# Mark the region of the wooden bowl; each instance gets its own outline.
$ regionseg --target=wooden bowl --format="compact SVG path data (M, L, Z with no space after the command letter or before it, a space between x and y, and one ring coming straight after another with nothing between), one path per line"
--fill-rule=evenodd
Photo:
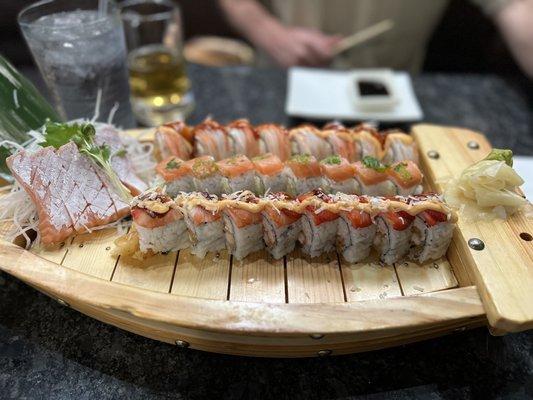
M296 251L278 262L263 253L253 254L241 262L233 261L225 251L217 255L209 254L201 261L186 250L154 257L142 262L113 257L110 252L117 232L111 229L80 235L52 249L35 249L28 251L8 242L0 242L0 268L59 301L99 320L141 335L180 346L220 353L274 357L301 357L351 353L383 348L421 340L485 324L488 318L496 333L532 328L531 282L533 251L531 243L520 239L519 232L531 231L531 223L520 214L494 228L491 224L459 222L446 258L422 265L407 262L384 267L370 259L364 263L347 264L334 253L315 259L306 258ZM460 129L422 125L414 127L413 134L420 147L422 164L429 188L439 189L438 180L461 169L486 155L490 146L482 135ZM468 240L473 234L485 242L485 252L468 248Z

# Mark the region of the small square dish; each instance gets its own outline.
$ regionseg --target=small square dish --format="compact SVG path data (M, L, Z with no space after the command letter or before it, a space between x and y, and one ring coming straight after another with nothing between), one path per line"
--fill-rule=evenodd
M289 70L287 96L285 109L287 114L291 116L315 119L366 120L372 120L388 122L408 122L417 121L423 119L423 113L413 89L409 73L378 69L340 71L295 67Z

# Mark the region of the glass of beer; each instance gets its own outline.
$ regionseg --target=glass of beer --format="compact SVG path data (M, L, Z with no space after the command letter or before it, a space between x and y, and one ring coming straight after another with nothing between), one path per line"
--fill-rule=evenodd
M183 120L191 113L194 106L194 101L186 71L183 55L183 45L182 22L180 10L171 0L126 0L120 4L126 39L129 54L127 63L128 67L133 110L139 122L147 126L153 126L176 120Z

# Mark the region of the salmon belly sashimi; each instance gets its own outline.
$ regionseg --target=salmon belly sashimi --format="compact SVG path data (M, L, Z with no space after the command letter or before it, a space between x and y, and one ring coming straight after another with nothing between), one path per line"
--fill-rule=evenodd
M39 231L41 243L48 245L59 243L63 241L73 234L86 232L93 228L111 223L130 214L129 205L121 200L114 190L106 175L87 158L78 151L76 144L70 142L57 149L48 146L33 153L23 150L7 158L7 163L14 177L31 198L36 207L39 218Z

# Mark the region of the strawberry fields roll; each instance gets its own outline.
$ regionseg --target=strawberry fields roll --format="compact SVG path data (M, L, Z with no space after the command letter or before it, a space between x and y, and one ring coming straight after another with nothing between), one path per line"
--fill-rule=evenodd
M262 212L263 233L263 237L268 251L274 259L279 259L294 250L301 231L301 221L302 214L282 207L276 207L275 202L281 200L290 200L290 197L283 193L273 193L267 196L267 199L271 201L271 204L265 206Z
M192 167L194 162L194 160L184 161L174 156L170 156L162 161L156 166L157 178L157 184L166 186L166 193L170 196L174 197L181 191L189 192L195 190L193 179Z
M376 226L373 222L370 214L360 210L355 209L341 212L341 217L338 221L337 242L337 246L338 250L347 262L353 263L358 262L366 258L370 253L376 233ZM360 201L365 200L362 197Z
M174 251L188 247L190 244L187 232L187 228L182 214L173 200L159 189L145 192L133 199L131 206L131 212L133 220L133 225L138 234L140 251L144 253L151 251L155 253Z
M225 243L224 226L221 213L217 210L212 210L205 207L205 205L200 205L188 200L186 196L183 203L178 195L178 201L182 207L192 246L191 253L201 258L205 257L208 252L215 252L225 248ZM207 203L211 203L215 208L218 200L217 196L202 193L194 195L203 197Z
M360 185L362 194L376 196L392 196L396 194L396 187L389 179L387 172L389 169L375 158L367 156L360 161L353 164L356 170L356 178Z
M412 232L411 227L415 217L404 211L390 211L379 214L375 218L377 225L377 231L374 243L375 247L380 255L380 260L386 264L390 265L403 259L409 253Z
M258 194L282 192L287 192L289 183L293 177L292 171L282 163L278 157L270 153L251 159L256 172L256 185Z
M222 176L216 163L213 157L209 156L204 156L193 159L191 168L192 170L194 186L197 191L205 192L216 195L219 195L223 193L222 180Z
M435 260L444 256L452 239L454 226L445 213L432 210L426 210L417 215L413 223L411 245L410 258L420 263L423 263L429 260Z
M301 219L302 229L299 236L299 240L302 246L302 251L311 257L317 257L323 254L331 251L335 249L337 231L339 214L326 210L321 210L319 206L308 205L305 210L304 214ZM313 196L320 202L328 203L333 201L332 197L326 194L322 190L318 189L312 192L299 196L297 201L302 201Z
M361 192L360 186L355 176L355 167L346 160L337 155L333 155L328 157L320 162L320 166L321 172L324 178L324 186L327 190L329 192L333 194L339 192L347 194L360 194Z
M320 166L315 157L305 154L307 155L301 155L293 156L286 162L286 166L292 171L293 176L288 188L289 193L293 195L297 195L309 192L315 189L323 187L325 183L320 170Z
M223 213L225 234L226 246L235 259L240 260L244 258L251 253L258 251L264 248L261 210L253 211L241 207L240 204L236 204L234 208L230 206L224 209ZM236 199L240 203L256 204L258 200L251 192L239 192L227 197L229 199Z

